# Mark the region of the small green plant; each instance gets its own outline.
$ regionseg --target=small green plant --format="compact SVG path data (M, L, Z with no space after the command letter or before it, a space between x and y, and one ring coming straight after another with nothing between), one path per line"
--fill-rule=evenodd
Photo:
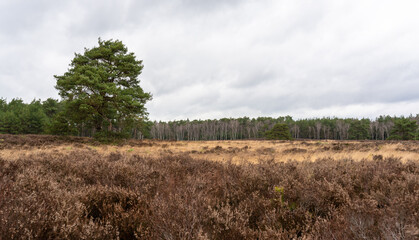
M284 204L284 189L285 188L276 186L275 185L274 190L279 196L279 198L278 199L274 199L282 205Z
M135 149L131 148L127 150L129 151L127 152L131 152Z
M97 150L100 149L96 146L90 146L90 150Z
M275 193L280 196L279 197L279 198L274 199L274 202L278 203L281 207L282 206L288 207L289 210L295 210L297 207L297 203L295 202L290 202L292 203L286 202L284 200L284 196L285 190L284 192L284 187L275 186L274 189Z

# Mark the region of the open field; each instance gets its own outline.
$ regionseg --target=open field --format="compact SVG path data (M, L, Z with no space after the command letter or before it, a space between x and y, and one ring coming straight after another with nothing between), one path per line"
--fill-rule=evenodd
M246 140L228 141L156 141L149 140L139 141L130 140L118 145L107 145L99 144L88 138L65 138L54 136L24 135L0 135L0 156L9 159L16 159L29 154L38 153L49 154L59 152L63 154L69 154L78 149L93 150L101 154L119 153L129 155L137 155L143 157L153 157L170 154L186 154L194 159L202 159L220 162L229 162L237 164L252 163L258 163L259 161L272 160L276 162L282 162L291 160L302 161L313 161L326 158L339 159L350 159L355 161L388 158L397 158L404 162L410 160L419 160L419 141L345 141L323 140L277 141Z
M88 138L68 138L30 135L24 136L0 135L0 235L0 239L164 239L288 239L292 238L317 239L418 239L419 232L419 142L357 141L211 141L189 142L161 141L128 141L119 145L101 145Z

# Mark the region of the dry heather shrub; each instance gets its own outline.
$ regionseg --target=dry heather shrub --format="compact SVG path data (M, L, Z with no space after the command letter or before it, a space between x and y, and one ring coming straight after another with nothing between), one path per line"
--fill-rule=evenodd
M70 154L50 153L36 153L16 160L0 159L0 239L211 239L389 239L418 239L419 233L419 163L415 161L402 162L396 158L378 158L372 161L354 161L350 159L322 159L314 162L304 161L277 162L266 160L256 164L238 165L193 159L187 155L166 154L151 158L123 153L101 154L96 151L79 147Z
M102 144L96 140L92 138L86 137L64 136L48 135L20 135L4 134L0 134L0 149L21 149L38 148L48 146L58 146L67 144L72 144L74 147L79 148L86 147L86 144L97 146ZM128 139L130 140L123 140L116 142L119 146L128 145L138 147L144 147L142 146L150 147L155 145L155 141L149 140L139 141L141 140ZM103 146L106 147L106 145Z
M99 187L95 189L88 190L80 199L80 200L84 207L83 218L87 218L99 224L104 226L108 225L112 227L115 235L122 239L133 239L150 237L150 230L152 226L149 219L150 209L147 202L143 201L137 193L120 188L111 188Z
M62 136L40 135L18 135L4 134L0 134L0 139L2 139L0 146L0 149L18 148L24 148L46 146L56 146L64 144L70 144L72 143L78 146L88 143L93 144L97 144L93 139L84 137Z
M306 153L307 151L306 149L298 148L289 148L291 149L286 149L281 152L285 154L294 153Z
M3 175L0 184L1 188L0 195L0 221L2 224L2 228L0 236L1 239L22 239L31 238L44 239L57 238L61 235L56 228L64 223L57 215L67 215L66 211L60 208L61 203L61 199L53 195L54 188L48 180L37 175L36 172L29 169L25 169L22 174L17 175L13 180L7 175Z
M275 153L275 149L273 148L262 147L257 149L256 148L256 152L259 154L266 155L274 154Z
M201 151L192 150L191 153L209 154L214 153L218 154L225 153L236 153L244 151L245 151L249 148L247 146L243 148L233 147L229 147L226 149L225 150L222 146L218 146L218 145L213 148L209 149L208 146L204 146Z

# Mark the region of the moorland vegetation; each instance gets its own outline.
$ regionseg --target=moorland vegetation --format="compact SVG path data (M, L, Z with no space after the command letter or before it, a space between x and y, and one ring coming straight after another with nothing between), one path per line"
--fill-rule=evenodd
M173 153L168 151L180 146L178 142L144 141L130 140L127 150L124 146L101 145L90 138L72 138L45 136L20 137L13 135L0 135L2 151L12 150L9 155L0 155L0 239L219 239L290 239L294 238L329 239L417 239L419 235L419 161L374 155L374 159L352 160L349 154L346 158L333 158L334 153L353 151L353 147L362 148L362 142L357 145L342 143L327 150L330 156L314 160L288 161L261 159L256 163L244 162L237 164L228 161L220 162L211 161L206 154L221 153L231 150L223 145L203 152L192 158L193 152ZM407 151L418 151L416 142L399 142L396 146ZM149 151L151 145L159 146L160 152L156 154L142 154L142 148ZM301 146L312 144L319 149L325 148L317 143L303 142ZM103 151L98 147L112 148L112 151ZM297 153L297 147L288 150ZM384 146L374 145L378 149Z

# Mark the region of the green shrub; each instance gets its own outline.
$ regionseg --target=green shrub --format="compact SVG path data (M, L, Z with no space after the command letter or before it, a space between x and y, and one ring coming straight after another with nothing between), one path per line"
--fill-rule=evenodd
M292 140L291 134L289 128L287 124L281 123L277 123L279 124L275 124L273 128L265 133L265 138L271 140Z

